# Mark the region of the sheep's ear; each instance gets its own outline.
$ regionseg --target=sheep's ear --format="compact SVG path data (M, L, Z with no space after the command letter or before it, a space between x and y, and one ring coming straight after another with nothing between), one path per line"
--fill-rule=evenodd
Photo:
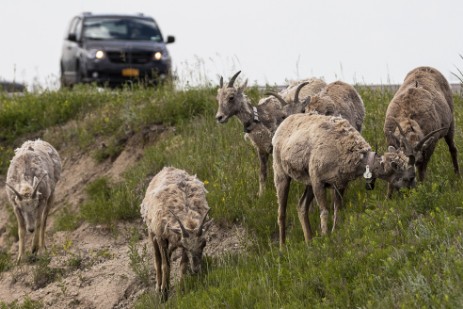
M220 88L223 88L223 76L221 76L220 79Z
M240 91L244 91L247 87L248 80L246 79L244 82L239 88Z
M302 104L301 108L301 112L304 113L306 109L306 107L310 104L311 100L311 98L309 95L304 101Z
M168 229L173 232L179 235L182 235L182 230L179 228L173 228L169 227Z
M433 136L431 137L427 140L426 141L423 145L421 149L424 150L422 149L426 149L430 146L429 145L433 143L435 138Z
M213 220L211 218L209 221L205 222L202 228L202 232L204 233L205 232L209 229L212 224Z
M396 152L396 148L393 146L388 146L388 152Z

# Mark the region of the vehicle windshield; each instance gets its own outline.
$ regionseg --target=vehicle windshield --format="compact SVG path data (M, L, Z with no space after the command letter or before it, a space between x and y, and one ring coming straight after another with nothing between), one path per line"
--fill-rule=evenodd
M86 18L83 25L83 38L91 40L124 40L151 41L158 42L162 41L162 36L154 21L148 19L138 18L117 17L113 18L108 17L100 18Z

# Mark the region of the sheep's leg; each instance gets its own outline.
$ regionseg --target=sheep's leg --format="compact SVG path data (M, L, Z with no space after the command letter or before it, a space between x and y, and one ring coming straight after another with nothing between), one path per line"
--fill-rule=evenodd
M258 196L262 196L265 189L266 182L267 178L268 164L269 153L259 150L258 151L258 152L260 163L259 186L259 189Z
M156 275L156 291L161 294L162 271L161 264L162 263L160 249L156 240L153 234L149 230L148 235L150 240L153 246L154 252L154 267Z
M24 254L25 244L24 238L25 238L26 231L25 222L23 217L19 210L15 207L14 210L17 219L18 225L18 234L19 242L18 255L16 263L19 264Z
M452 123L451 129L450 127L449 131L445 137L445 140L448 146L451 156L454 168L454 170L455 174L459 175L459 166L457 158L457 154L458 152L454 142L454 128Z
M326 193L325 191L324 184L320 183L316 183L318 184L313 185L313 191L318 204L320 209L320 214L321 234L325 236L328 232L328 228L329 210L328 212Z
M334 211L333 220L332 233L335 229L335 228L337 221L337 216L338 210L343 208L343 197L345 190L345 188L334 188Z
M160 250L161 260L162 260L161 264L162 272L161 293L161 297L163 301L167 300L168 296L169 281L170 277L170 272L169 257L167 251L168 246L166 242L161 240L157 239L157 242Z
M298 208L298 215L303 231L306 244L307 243L312 239L312 232L309 218L308 213L309 206L314 197L312 188L310 186L306 186L306 188L304 192L299 201Z
M279 235L280 249L283 249L283 245L285 244L286 232L286 209L289 189L291 180L288 176L284 175L279 175L275 174L275 183L277 194L279 207L278 212Z
M186 273L188 268L188 257L185 251L186 250L182 250L182 254L180 264L180 270L181 276L180 278L181 280Z
M54 200L54 196L52 195L51 195L45 207L46 207L42 215L42 225L39 242L39 249L45 249L46 251L45 238L45 234L48 216Z

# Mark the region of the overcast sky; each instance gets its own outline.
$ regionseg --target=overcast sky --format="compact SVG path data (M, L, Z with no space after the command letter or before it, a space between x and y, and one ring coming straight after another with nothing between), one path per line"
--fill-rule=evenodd
M463 0L390 0L386 1L370 0L359 1L353 0L228 0L168 0L161 1L145 0L12 0L2 2L0 13L0 31L2 43L0 58L0 80L24 82L28 84L39 83L44 87L56 87L58 78L61 47L64 34L70 19L79 12L88 11L96 13L132 13L141 12L156 19L164 36L175 35L176 42L168 46L175 68L180 75L182 83L198 84L207 80L217 84L221 74L226 80L238 70L253 84L281 84L286 81L313 76L322 77L328 82L338 79L351 83L401 83L406 73L417 66L428 65L437 68L451 81L457 81L451 74L457 72L456 66L463 70L463 59L459 58L463 51Z

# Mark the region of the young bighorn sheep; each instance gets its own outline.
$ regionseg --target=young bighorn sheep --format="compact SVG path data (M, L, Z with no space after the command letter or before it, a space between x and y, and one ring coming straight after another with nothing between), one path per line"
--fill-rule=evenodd
M40 249L45 248L45 233L48 214L53 204L55 187L60 178L61 168L61 161L58 152L47 142L40 140L27 141L19 148L15 150L15 154L11 161L7 174L6 185L8 197L13 207L18 223L19 249L17 263L21 261L24 253L25 241L24 239L26 230L34 234L32 248L32 253L36 254Z
M244 92L247 86L247 80L240 86L235 87L234 83L240 72L239 70L230 80L228 84L224 85L223 77L221 77L217 96L218 106L216 117L217 122L224 124L233 116L237 116L243 125L245 135L245 139L250 141L256 150L258 154L260 164L259 183L259 187L258 196L263 194L267 177L268 163L268 159L272 150L271 139L276 129L283 119L290 113L296 112L296 110L283 100L283 104L278 100L271 96L261 99L257 106L253 106L250 100ZM295 95L295 101L300 101L298 97L301 88L305 86L309 83L319 84L324 82L313 79L307 82L298 84L295 89L289 91ZM319 86L313 88L314 91L318 91ZM302 112L304 108L300 108L298 112Z
M273 138L273 161L274 179L279 205L278 217L280 246L285 243L285 228L287 199L291 180L302 182L306 186L298 206L298 216L302 226L306 243L313 237L308 216L308 208L314 197L320 207L321 229L322 236L328 233L328 207L325 193L326 187L333 187L336 193L334 197L334 213L332 230L336 225L338 208L342 207L342 196L349 182L363 175L370 182L378 177L391 183L397 188L414 186L415 180L414 166L403 152L391 146L386 153L381 156L372 151L370 146L356 129L345 119L335 116L327 116L314 112L307 114L295 114L290 116L281 123Z
M415 158L415 163L417 168L418 180L423 181L425 177L428 163L439 139L444 138L447 144L452 160L455 174L459 174L459 167L457 157L457 149L454 142L455 123L453 113L453 100L451 90L447 81L439 71L430 67L418 67L409 72L405 78L404 82L398 90L389 104L386 113L384 131L388 145L403 148L406 154ZM389 195L392 195L393 188L389 187Z
M148 228L148 234L154 248L154 266L156 274L156 290L160 293L163 300L167 299L168 295L170 271L170 259L174 250L180 247L182 256L180 264L181 278L186 273L188 266L192 273L198 273L201 269L202 256L206 241L205 233L212 221L206 221L208 213L210 209L206 200L206 190L203 183L194 176L189 175L186 171L170 167L164 167L158 174L154 176L149 185L141 205L141 215Z

